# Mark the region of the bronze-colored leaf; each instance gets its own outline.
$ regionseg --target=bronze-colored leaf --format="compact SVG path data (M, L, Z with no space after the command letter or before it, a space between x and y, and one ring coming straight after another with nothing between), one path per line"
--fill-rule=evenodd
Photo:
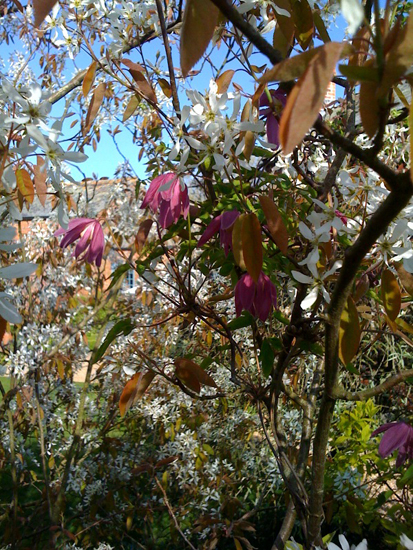
M343 44L335 42L329 42L321 47L318 52L310 61L306 70L293 89L298 88L295 93L290 93L280 121L279 135L284 154L289 154L302 140L317 118L332 76L343 49Z
M400 288L398 284L397 280L393 273L389 269L385 269L382 273L381 282L381 294L384 307L387 314L391 321L395 321L399 314L401 307L401 295Z
M260 196L259 198L262 209L266 218L268 227L275 242L283 254L287 254L288 250L288 234L287 229L279 212L277 207L273 201L269 196Z
M231 69L225 71L218 77L216 81L217 87L217 93L220 94L226 93L232 80L233 76L235 73L235 71Z
M215 382L211 376L207 374L205 370L200 366L196 363L191 360L184 358L179 358L174 361L175 367L183 367L191 371L195 375L198 380L200 384L206 385L210 387L216 388L217 386Z
M154 378L156 374L152 371L147 371L147 372L143 374L140 378L138 383L135 397L134 402L141 398L150 385Z
M291 45L286 38L279 25L274 29L273 38L273 45L274 49L280 53L283 58L286 58L290 49Z
M405 290L412 296L413 296L413 274L407 271L404 267L402 262L394 262L394 266L396 270L400 280Z
M378 129L380 121L380 108L377 94L379 83L370 81L362 81L360 86L359 101L359 106L361 119L364 129L369 137L373 138ZM366 67L370 67L374 64L375 60L368 60L365 64Z
M88 94L93 84L94 79L95 77L97 66L97 62L93 61L89 67L85 75L83 80L82 87L83 96L86 97Z
M245 262L246 269L256 283L262 270L263 258L262 244L261 227L260 223L257 217L254 213L244 215L241 233L243 257Z
M134 62L126 58L122 58L121 61L128 69L132 77L135 82L138 89L144 97L154 103L157 103L156 95L151 85L148 81L144 75L144 69L141 65Z
M33 183L29 174L28 171L22 168L17 168L15 172L16 182L18 188L23 198L30 204L32 204L34 199L35 193Z
M130 118L133 115L137 108L140 102L140 99L135 95L133 95L130 99L127 105L122 117L123 121L124 122Z
M325 25L323 20L320 15L319 11L314 11L313 14L314 23L319 35L320 39L325 43L329 42L332 40L331 39Z
M56 0L33 0L32 3L35 15L35 19L34 24L37 29L52 9L56 3Z
M119 403L119 407L121 416L124 416L129 409L137 400L141 398L149 386L156 374L150 370L145 373L136 373L126 384L122 392Z
M234 223L232 233L232 246L234 258L237 264L241 269L246 270L245 260L244 259L243 252L242 233L243 221L246 215L247 214L241 214Z
M295 35L299 43L304 50L308 47L313 37L314 29L313 12L307 0L290 0L290 3L292 11L292 16L296 30Z
M251 131L247 130L244 137L245 143L243 149L243 153L248 163L250 159L255 145L255 133Z
M279 13L275 10L275 17L279 28L283 34L288 45L292 46L294 41L295 29L294 21L292 15L291 5L289 0L276 0L275 5L284 10L290 14L290 17Z
M200 393L200 383L197 377L193 371L185 365L179 365L179 363L176 367L175 373L177 377L183 384L196 393Z
M180 55L181 70L184 77L188 75L189 72L204 53L213 35L216 26L218 22L219 12L218 8L209 0L187 0L184 13L181 32Z
M85 126L83 130L83 135L86 135L90 130L97 115L105 94L106 86L103 82L98 85L94 91L88 110L86 118Z
M140 225L135 240L135 244L138 252L140 253L142 250L144 246L151 228L153 221L152 219L145 219Z
M350 296L342 313L339 330L339 357L343 364L345 365L349 364L357 352L359 346L361 333L357 309L353 300Z
M37 196L42 206L45 206L47 198L47 189L46 180L47 178L46 167L44 159L39 155L37 158L37 165L33 166L34 176L34 182Z
M167 80L163 78L159 78L158 81L159 84L162 90L162 91L166 97L171 98L172 96L172 89L170 84Z
M2 343L6 330L7 326L7 322L4 318L0 316L0 344Z

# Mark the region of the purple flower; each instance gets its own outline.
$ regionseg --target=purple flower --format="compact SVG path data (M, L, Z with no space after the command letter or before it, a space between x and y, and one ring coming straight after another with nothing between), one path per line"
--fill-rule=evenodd
M102 258L105 245L104 232L98 220L86 218L78 218L69 222L68 229L60 229L53 234L56 236L65 235L59 244L63 249L78 239L79 239L73 254L76 258L83 259L89 263L95 262L98 267L101 265Z
M246 273L239 280L235 288L235 305L237 318L243 310L249 311L253 316L258 317L262 322L266 320L273 306L277 308L277 294L275 285L270 280L268 276L261 272L256 284L250 274Z
M413 428L408 424L404 422L396 422L392 423L388 423L381 426L373 432L371 438L382 432L386 432L379 445L379 454L383 459L389 456L397 449L399 450L396 462L396 467L398 467L404 463L408 457L411 461L413 458Z
M223 213L212 220L205 230L197 245L199 247L203 246L212 236L219 232L221 245L224 249L226 256L232 248L232 232L233 226L240 213L236 210L232 210Z
M189 199L187 186L179 178L176 174L170 172L159 176L153 179L140 208L145 208L149 206L154 213L159 210L159 223L165 229L178 220L181 215L187 217L189 210Z
M265 91L261 96L259 102L260 112L259 110L260 116L266 117L266 126L267 138L270 143L279 147L280 144L279 139L279 117L285 106L287 97L285 92L279 88L276 90L271 90L270 94L272 98L272 106Z

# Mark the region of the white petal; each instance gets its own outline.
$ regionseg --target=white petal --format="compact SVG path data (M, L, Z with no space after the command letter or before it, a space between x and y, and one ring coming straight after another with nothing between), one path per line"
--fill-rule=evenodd
M314 239L314 235L312 231L307 227L307 225L302 222L299 222L299 229L303 236L307 239L311 241Z
M293 269L291 273L295 280L296 280L301 283L306 284L311 284L313 283L313 279L306 275L300 272L294 270Z
M408 550L413 550L413 541L410 539L404 534L402 534L400 538L400 544L405 548Z
M340 534L342 535L339 535L339 540L343 550L350 550L350 547L348 542L344 535Z
M307 309L311 308L317 299L318 295L318 289L314 287L311 291L301 303L301 307L306 310Z

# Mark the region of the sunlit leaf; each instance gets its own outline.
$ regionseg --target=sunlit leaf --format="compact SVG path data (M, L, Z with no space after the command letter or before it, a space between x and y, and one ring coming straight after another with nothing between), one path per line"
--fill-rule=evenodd
M153 223L153 219L147 219L140 223L140 225L135 240L135 244L138 252L141 252L145 244L151 228Z
M383 302L384 307L387 314L391 321L395 321L395 320L399 314L401 306L401 294L399 285L396 278L393 273L389 269L385 269L382 274L381 281L381 294Z
M253 152L255 143L255 133L251 131L246 131L244 136L245 144L243 149L243 153L248 162L249 161Z
M146 78L144 74L144 68L140 65L126 58L122 58L121 61L128 69L132 77L135 82L136 86L145 98L149 99L152 103L157 103L157 98L155 93L151 85Z
M357 309L353 300L351 297L349 297L341 317L339 331L339 357L344 365L348 365L356 354L359 346L361 333Z
M83 80L82 87L83 96L86 97L88 94L93 84L96 72L97 66L97 62L93 61L87 70Z
M241 233L242 243L242 250L246 268L251 277L257 282L262 269L263 260L261 226L257 217L254 213L244 215Z
M130 99L123 114L122 118L123 122L127 121L135 112L140 102L140 99L135 95L133 95Z
M25 200L32 205L34 199L35 193L34 187L30 175L27 170L21 168L17 168L15 172L16 182L17 186Z
M170 84L167 80L163 78L159 78L158 81L159 84L162 90L162 91L166 97L171 98L172 96L172 89Z
M83 131L83 135L85 135L89 132L98 113L100 107L103 101L105 93L106 85L102 81L96 88L93 93L91 101L89 105L88 111L87 113L85 125Z
M119 407L121 416L124 416L131 406L139 399L140 399L148 388L155 376L155 372L149 371L145 373L136 373L126 384L122 392L119 403Z
M34 25L38 28L49 13L52 9L56 3L56 0L33 0L32 4L34 9L35 17Z
M400 280L405 290L412 296L413 296L413 274L407 271L404 267L402 262L396 262L393 264L396 270Z
M290 3L292 11L292 16L296 29L296 38L303 49L306 49L311 42L314 30L313 13L311 8L307 0L290 0Z
M39 154L37 157L37 165L33 165L34 177L34 182L37 196L42 206L45 206L47 198L47 186L46 181L47 179L46 164L43 158Z
M359 101L359 106L361 119L364 129L369 137L373 138L378 129L380 121L380 107L378 101L377 93L379 84L376 82L366 81L362 81L360 86ZM374 60L369 60L365 63L365 67L370 67L374 64Z
M235 73L235 71L230 69L225 71L218 77L216 81L217 87L217 93L220 94L226 93L232 80L233 76Z
M242 234L243 222L245 218L246 214L241 214L234 223L232 233L232 244L234 259L237 264L241 269L246 270L245 259L244 261L243 251Z
M212 37L218 21L219 11L217 7L209 0L187 0L184 13L181 32L180 55L181 70L184 77L188 75L189 72L204 53Z
M314 11L313 14L314 23L318 32L320 39L325 43L332 41L327 30L324 22L319 12L320 11Z
M306 70L288 97L287 102L280 121L279 135L284 154L289 154L302 140L317 118L323 103L327 89L334 72L336 64L340 57L343 47L342 43L330 42L321 47L317 54L311 59Z
M269 196L260 196L259 198L262 209L266 218L268 228L275 242L281 251L286 255L288 251L288 234L287 229L279 212L277 207L273 201Z
M174 361L174 363L177 368L184 368L192 372L197 379L199 383L212 387L216 388L217 386L215 382L211 376L201 367L196 363L191 360L184 358L179 358ZM178 378L180 378L178 375L177 373Z

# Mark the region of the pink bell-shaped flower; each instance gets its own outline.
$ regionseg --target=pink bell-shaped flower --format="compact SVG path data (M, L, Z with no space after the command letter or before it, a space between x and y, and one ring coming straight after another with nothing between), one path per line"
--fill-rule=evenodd
M403 421L399 422L388 423L381 426L372 433L372 438L380 433L386 432L382 438L379 445L379 455L383 458L390 456L398 448L398 454L396 462L396 467L398 467L404 463L408 457L411 461L413 458L413 427Z
M203 246L212 236L219 232L221 245L224 249L226 256L232 248L232 232L233 226L240 213L236 210L231 210L223 213L212 220L205 230L197 245L199 247Z
M152 181L142 203L141 208L145 208L149 207L155 214L159 209L159 223L163 228L167 228L173 223L177 222L181 215L187 217L189 210L189 199L187 186L180 179L176 174L170 172L156 177Z
M86 218L78 218L70 221L67 229L62 228L55 232L55 236L64 235L60 243L61 248L65 248L74 242L79 239L73 254L76 258L83 259L89 263L95 262L96 266L100 267L105 245L104 232L98 220Z
M257 284L249 273L245 273L238 282L235 288L235 301L236 315L239 316L243 310L249 311L254 317L258 317L263 323L268 317L272 307L277 308L277 294L275 285L271 281L268 276L261 271Z

